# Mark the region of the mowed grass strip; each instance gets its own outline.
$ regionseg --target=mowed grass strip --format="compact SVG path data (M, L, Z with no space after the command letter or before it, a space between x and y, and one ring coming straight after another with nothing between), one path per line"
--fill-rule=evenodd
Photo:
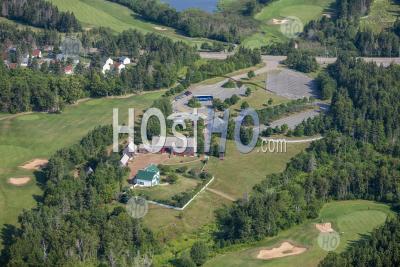
M175 29L144 21L136 14L128 8L121 5L104 0L49 0L61 10L73 12L79 21L87 28L96 27L107 27L116 32L121 32L130 29L135 29L145 33L154 32L173 39L195 44L201 43L201 39L192 38L186 37L176 33Z
M57 114L37 113L8 118L0 121L0 227L6 224L16 224L18 215L25 209L29 209L35 205L34 195L39 196L43 194L33 178L27 185L18 187L8 184L7 180L11 177L19 177L28 176L34 178L32 171L25 170L19 167L24 163L36 158L47 158L60 148L67 147L77 142L92 129L99 125L112 124L112 108L119 108L120 124L127 122L128 112L128 108L135 108L136 114L143 109L151 105L153 101L161 96L162 92L153 92L140 95L138 95L127 98L109 98L88 100L77 105L68 106L62 114Z
M265 266L282 267L303 266L312 267L317 265L329 253L320 248L317 242L319 232L315 227L315 223L324 222L332 222L335 230L340 233L340 244L335 252L339 253L345 250L348 245L368 234L377 227L383 224L388 216L393 216L393 213L387 205L370 201L358 200L350 201L337 201L326 204L321 210L319 219L307 221L300 225L295 226L285 231L280 232L276 237L267 238L260 242L254 244L247 248L217 256L209 261L203 266L210 267L217 267L221 266L225 267L236 266L250 267ZM295 244L307 247L309 249L304 253L299 255L270 260L260 260L255 258L260 249L275 247L283 241L291 241Z
M330 11L330 5L335 2L332 0L277 0L279 1L274 1L270 4L264 7L259 13L255 15L255 19L261 22L259 31L244 40L244 45L248 47L259 47L266 45L272 41L281 42L288 39L280 32L281 25L275 25L271 24L271 19L280 19L291 16L299 18L303 25L305 25L312 20L321 17L324 12Z

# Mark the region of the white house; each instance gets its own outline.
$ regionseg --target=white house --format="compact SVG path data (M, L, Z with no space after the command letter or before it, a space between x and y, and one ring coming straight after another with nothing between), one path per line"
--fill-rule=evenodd
M22 59L20 65L22 67L28 67L29 63L29 55L25 55Z
M105 74L108 70L109 72L114 64L114 61L110 58L108 58L103 65L102 69L102 73Z
M131 62L130 58L126 57L120 57L119 60L120 63L124 65L128 65L132 63Z
M63 61L65 57L65 55L61 53L62 54L57 54L56 56L56 60L59 61Z
M156 165L152 164L151 164L143 170L139 170L134 179L134 183L139 186L146 187L152 187L160 184L160 172Z

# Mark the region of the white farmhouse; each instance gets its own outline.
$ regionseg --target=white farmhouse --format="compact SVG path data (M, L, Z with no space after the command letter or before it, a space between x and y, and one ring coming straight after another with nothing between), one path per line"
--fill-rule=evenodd
M109 72L114 64L114 61L110 58L108 58L105 62L102 67L102 73L105 74L108 70Z

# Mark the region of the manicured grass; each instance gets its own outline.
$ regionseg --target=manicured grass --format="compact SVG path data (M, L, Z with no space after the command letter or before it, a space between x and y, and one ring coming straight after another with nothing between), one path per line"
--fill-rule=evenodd
M363 235L368 234L375 228L384 223L387 216L393 214L386 205L369 201L357 200L349 201L332 202L325 205L321 211L319 219L308 221L300 225L293 227L288 230L281 232L278 236L266 239L250 246L252 248L247 248L217 256L204 265L207 266L222 266L226 267L233 266L275 266L273 267L305 266L309 267L316 266L328 253L321 249L317 242L319 232L315 227L315 223L324 222L332 222L335 230L340 233L340 244L336 251L341 253L352 241L361 239ZM260 260L256 259L256 255L261 248L270 247L278 244L288 239L298 245L307 247L308 249L305 253L295 256L291 256L284 258L269 260Z
M260 13L256 14L255 17L261 23L259 31L244 40L244 45L250 47L260 47L268 44L272 41L280 42L287 39L281 32L280 29L281 25L273 25L271 22L272 19L281 19L285 17L291 16L299 18L303 25L306 25L310 20L319 18L324 12L328 11L329 7L334 1L332 0L279 0L273 2L262 9Z
M57 6L60 10L73 12L79 21L83 23L84 26L88 28L95 27L106 27L110 28L116 32L120 32L124 30L135 29L145 33L154 32L171 38L175 40L179 40L194 44L200 44L202 40L183 36L177 33L174 29L144 21L136 14L129 9L121 5L103 0L51 0L51 2Z
M73 144L80 140L90 130L99 125L112 124L112 108L119 108L120 124L124 122L128 116L127 109L130 107L135 109L136 115L141 110L149 106L155 99L159 98L162 92L153 92L126 98L120 98L94 99L83 102L78 105L68 106L62 114L55 114L37 113L8 118L0 121L0 228L5 224L15 224L17 221L17 216L21 213L23 209L29 209L35 205L34 196L39 196L43 194L39 188L34 178L29 184L19 187L13 186L7 183L8 178L13 177L29 176L33 178L33 172L19 168L23 163L36 158L49 158L56 150Z
M398 3L396 5L395 1L389 0L374 0L372 3L369 14L366 16L361 18L361 28L365 29L365 30L369 29L376 33L378 33L387 28L392 26L396 19L400 14L400 7Z

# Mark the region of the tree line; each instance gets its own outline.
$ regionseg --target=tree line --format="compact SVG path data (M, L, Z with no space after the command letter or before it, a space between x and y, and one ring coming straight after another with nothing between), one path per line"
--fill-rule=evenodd
M109 0L109 1L118 3L131 9L136 13L140 14L144 19L178 29L186 35L192 37L203 37L226 42L240 43L242 38L252 33L257 26L257 22L251 17L256 7L255 3L269 2L264 0L254 1L252 0L246 1L246 9L249 10L246 14L236 14L229 17L221 12L212 14L196 9L191 9L180 12L166 4L156 0Z
M116 206L110 209L106 205L117 199L123 180L127 178L128 171L120 167L118 154L107 155L106 151L112 140L112 126L103 126L93 130L77 144L65 149L61 149L50 158L49 163L43 173L45 181L43 185L44 192L43 199L37 208L23 212L19 217L20 228L14 229L14 233L3 252L4 265L17 266L33 265L37 266L88 265L131 266L144 260L144 256L149 256L158 251L159 246L151 231L143 227L139 221L130 217L123 207ZM89 166L94 172L88 171ZM135 266L143 266L142 263Z
M41 0L0 0L0 12L1 16L33 26L48 29L54 29L63 32L76 32L81 30L81 26L72 12L60 12L57 7L47 1Z

